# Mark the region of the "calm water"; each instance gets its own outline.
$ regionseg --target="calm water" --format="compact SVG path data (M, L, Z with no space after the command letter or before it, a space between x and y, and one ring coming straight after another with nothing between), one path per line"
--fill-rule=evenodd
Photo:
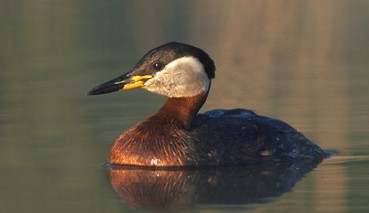
M369 54L368 1L154 1L78 1L73 0L59 1L36 0L32 1L11 1L1 0L0 6L0 212L129 212L182 210L188 212L369 212ZM124 130L157 110L165 98L139 90L93 97L86 96L87 91L94 86L129 70L147 50L172 40L190 43L203 48L216 60L217 76L204 110L216 108L250 108L261 114L285 120L325 149L334 150L336 154L311 171L307 165L281 165L273 167L193 171L148 171L119 168L111 169L104 166L107 151L112 141Z

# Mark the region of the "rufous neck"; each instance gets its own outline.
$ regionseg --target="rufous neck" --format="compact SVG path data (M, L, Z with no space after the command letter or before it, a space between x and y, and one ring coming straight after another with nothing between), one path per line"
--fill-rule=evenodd
M164 105L161 108L154 116L160 119L167 119L175 122L180 128L189 129L191 125L193 119L196 115L205 102L209 93L207 92L194 96L188 97L168 98Z

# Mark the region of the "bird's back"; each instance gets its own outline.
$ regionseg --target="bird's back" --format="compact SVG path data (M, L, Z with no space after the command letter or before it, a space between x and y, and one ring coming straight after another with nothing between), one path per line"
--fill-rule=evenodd
M288 161L305 160L319 162L326 156L325 152L306 138L306 137L287 124L279 120L266 117L260 116L249 110L237 109L231 110L213 110L196 116L191 129L188 133L193 141L194 149L197 152L191 158L196 159L194 164L235 165L242 165L264 163L269 162ZM190 152L188 156L192 156Z

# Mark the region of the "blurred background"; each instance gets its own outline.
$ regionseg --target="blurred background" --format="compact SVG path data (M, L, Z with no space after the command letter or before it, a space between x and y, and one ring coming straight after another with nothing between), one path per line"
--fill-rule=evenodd
M346 1L342 0L307 1L281 0L273 1L219 0L181 1L159 0L155 1L133 0L129 1L73 0L52 1L48 0L20 1L0 0L0 212L136 212L118 199L106 178L104 163L109 146L121 132L153 113L161 106L165 98L142 90L136 90L99 96L87 96L88 89L130 70L147 51L169 41L185 42L202 48L215 60L217 71L210 95L202 111L217 108L246 108L254 110L258 113L286 121L323 148L336 151L336 155L326 161L304 179L290 192L270 203L257 206L249 211L262 212L276 211L321 212L367 212L369 195L369 106L369 0Z

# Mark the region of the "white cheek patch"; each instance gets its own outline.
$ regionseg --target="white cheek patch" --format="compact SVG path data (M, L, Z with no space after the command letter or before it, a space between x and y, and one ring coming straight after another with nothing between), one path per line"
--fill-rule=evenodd
M167 64L165 68L157 73L152 79L146 81L143 88L148 90L148 91L163 95L170 97L179 97L194 96L207 91L209 89L210 81L207 75L204 70L202 63L196 58L192 57L185 57L174 60L172 63Z

